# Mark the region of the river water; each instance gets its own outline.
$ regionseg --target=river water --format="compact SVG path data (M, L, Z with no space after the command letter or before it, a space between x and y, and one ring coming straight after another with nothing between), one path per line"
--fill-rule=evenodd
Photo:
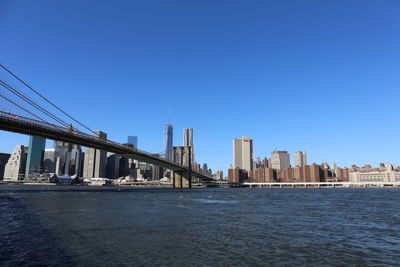
M318 266L400 266L400 189L250 189L246 188L177 190L171 189L130 189L74 187L10 186L2 185L0 189L0 266L30 266L34 265L59 266L289 266L297 265Z

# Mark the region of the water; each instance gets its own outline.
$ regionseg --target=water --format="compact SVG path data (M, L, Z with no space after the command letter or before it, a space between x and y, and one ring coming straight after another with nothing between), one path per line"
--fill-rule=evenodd
M61 266L272 266L290 266L297 265L320 266L400 266L400 189L249 189L143 190L96 189L85 187L56 187L0 186L0 266L56 265Z

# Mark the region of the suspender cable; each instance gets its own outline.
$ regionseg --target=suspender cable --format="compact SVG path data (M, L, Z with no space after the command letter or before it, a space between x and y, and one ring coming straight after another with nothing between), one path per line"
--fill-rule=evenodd
M0 64L1 69L2 68L11 75L23 84L30 89L36 94L43 99L52 106L77 123L84 128L98 136L98 134L94 131L89 128L67 113L57 106L44 96L36 90L29 85L15 74L12 72L7 68L4 65Z

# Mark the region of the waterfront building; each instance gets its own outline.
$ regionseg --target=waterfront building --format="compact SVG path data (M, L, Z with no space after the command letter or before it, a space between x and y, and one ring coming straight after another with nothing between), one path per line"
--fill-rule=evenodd
M369 171L365 170L354 171L349 173L350 182L400 182L400 172L395 171L392 165L387 165L383 170L381 169Z
M133 148L136 148L137 150L138 146L138 137L136 136L128 136L127 139L127 144L129 144L133 146Z
M289 181L292 182L304 182L305 180L303 169L302 167L294 167L293 170L293 180Z
M280 171L281 178L280 181L285 183L292 182L296 181L294 177L295 177L295 172L294 174L295 169L290 167L288 168Z
M84 178L106 178L106 169L107 153L108 152L97 149L91 148L87 148L85 155L83 175ZM95 136L100 138L101 139L107 140L107 134L103 132L99 131L97 131Z
M30 148L22 145L17 145L6 164L4 172L4 176L3 180L6 181L20 181L24 179L26 167L26 163L27 155L29 149Z
M167 124L165 125L164 138L164 143L165 159L169 160L173 160L173 127L171 124Z
M250 174L251 182L262 183L270 183L275 181L274 175L277 172L270 168L261 167L263 168L258 168L253 171L250 172Z
M27 179L31 173L41 173L42 171L42 165L45 147L46 143L46 139L42 137L34 136L30 136L29 147L26 164L25 177Z
M310 167L310 182L321 182L320 168L319 165L318 165L314 163Z
M336 168L335 174L338 181L344 182L348 182L349 180L349 169L347 168Z
M271 153L271 166L273 169L282 170L288 169L290 166L290 156L288 152L286 151L278 151L276 150Z
M237 168L232 168L228 169L228 183L235 184L241 183L247 180L248 178L248 174L246 170L241 169Z
M305 151L296 151L295 154L295 167L302 167L306 165L307 165L307 155Z
M235 138L233 141L233 168L237 168L248 171L249 172L253 170L253 140L248 137L244 136L239 138Z
M0 180L2 180L4 176L5 167L11 155L12 154L0 153Z

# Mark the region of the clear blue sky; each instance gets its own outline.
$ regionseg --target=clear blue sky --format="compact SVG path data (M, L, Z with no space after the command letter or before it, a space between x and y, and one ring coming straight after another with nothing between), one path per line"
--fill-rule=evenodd
M293 155L295 150L307 150L310 162L335 161L340 165L388 162L400 165L399 116L400 84L400 1L389 0L263 1L218 1L214 0L188 1L13 1L0 0L0 61L25 78L29 83L93 128L105 130L112 140L124 142L127 135L139 135L139 147L152 152L161 152L163 144L163 128L168 119L168 110L171 110L175 145L182 144L182 127L194 127L197 161L209 163L210 168L226 170L232 160L232 139L245 134L253 138L255 156L267 156L275 148L289 151ZM11 152L16 143L29 143L26 136L0 132L0 152Z

